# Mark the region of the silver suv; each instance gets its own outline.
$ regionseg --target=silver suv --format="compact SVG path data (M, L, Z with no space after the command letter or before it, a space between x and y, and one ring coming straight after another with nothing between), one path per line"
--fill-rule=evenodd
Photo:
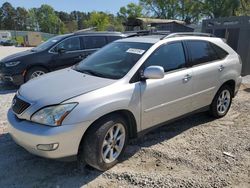
M119 160L129 139L134 138L157 126L165 124L171 120L199 111L209 111L214 117L219 118L226 115L230 107L233 98L236 94L241 84L241 60L237 53L233 50L221 39L200 34L198 36L182 33L184 34L171 34L167 36L149 36L133 37L119 40L108 45L73 67L50 73L30 81L20 88L13 100L12 107L8 113L8 119L10 123L9 132L15 141L31 153L48 158L66 158L74 156L99 170L107 170L116 164Z

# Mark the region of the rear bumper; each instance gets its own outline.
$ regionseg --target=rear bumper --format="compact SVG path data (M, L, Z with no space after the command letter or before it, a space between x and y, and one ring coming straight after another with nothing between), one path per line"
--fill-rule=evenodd
M236 96L240 88L242 81L242 76L239 76L236 81L235 89L234 94L234 96Z
M78 124L70 125L65 125L57 127L51 127L31 122L23 120L19 120L14 114L11 109L8 111L9 131L11 136L16 143L24 148L31 153L39 156L47 158L60 159L70 157L77 155L79 146L81 139L89 124L88 122ZM39 150L37 145L46 145L48 144L58 144L58 147L54 150L49 151Z

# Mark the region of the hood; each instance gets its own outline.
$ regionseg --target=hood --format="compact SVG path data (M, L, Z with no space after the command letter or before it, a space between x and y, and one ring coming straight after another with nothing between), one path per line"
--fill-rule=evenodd
M41 103L45 106L47 105L58 104L68 99L82 94L87 93L92 91L109 85L115 82L116 80L109 79L97 77L81 73L74 70L70 68L65 69L46 74L42 76L29 81L25 84L21 86L19 90L19 94L25 99L29 102L33 103L37 103L37 102Z
M14 55L10 55L2 59L1 62L4 62L19 60L19 58L23 58L21 57L29 55L32 54L36 53L31 51L32 50L29 50L25 51L13 54Z

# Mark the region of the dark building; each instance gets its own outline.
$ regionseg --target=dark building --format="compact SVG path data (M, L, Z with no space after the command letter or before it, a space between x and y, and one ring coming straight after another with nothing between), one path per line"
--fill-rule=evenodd
M193 32L194 30L194 29L187 26L186 26L184 21L176 20L162 19L144 18L137 18L133 19L128 19L128 20L125 24L124 22L125 30L128 31L135 31L153 29L158 31L175 32Z
M233 17L221 18L215 19L203 20L202 27L202 32L211 33L218 37L223 38L225 38L227 42L241 57L243 62L242 75L246 75L250 74L250 16L243 16L239 17Z

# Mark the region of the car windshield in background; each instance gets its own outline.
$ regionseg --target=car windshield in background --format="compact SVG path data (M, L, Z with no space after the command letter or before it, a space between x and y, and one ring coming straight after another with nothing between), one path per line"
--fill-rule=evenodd
M64 37L62 36L58 36L54 37L50 39L45 42L44 42L36 47L32 49L32 51L37 52L37 51L41 51L47 49L51 47L56 43Z
M136 63L141 57L153 44L147 43L124 42L115 42L108 45L87 58L74 67L75 70L84 73L100 77L108 78L113 79L119 79L125 76L128 72Z

